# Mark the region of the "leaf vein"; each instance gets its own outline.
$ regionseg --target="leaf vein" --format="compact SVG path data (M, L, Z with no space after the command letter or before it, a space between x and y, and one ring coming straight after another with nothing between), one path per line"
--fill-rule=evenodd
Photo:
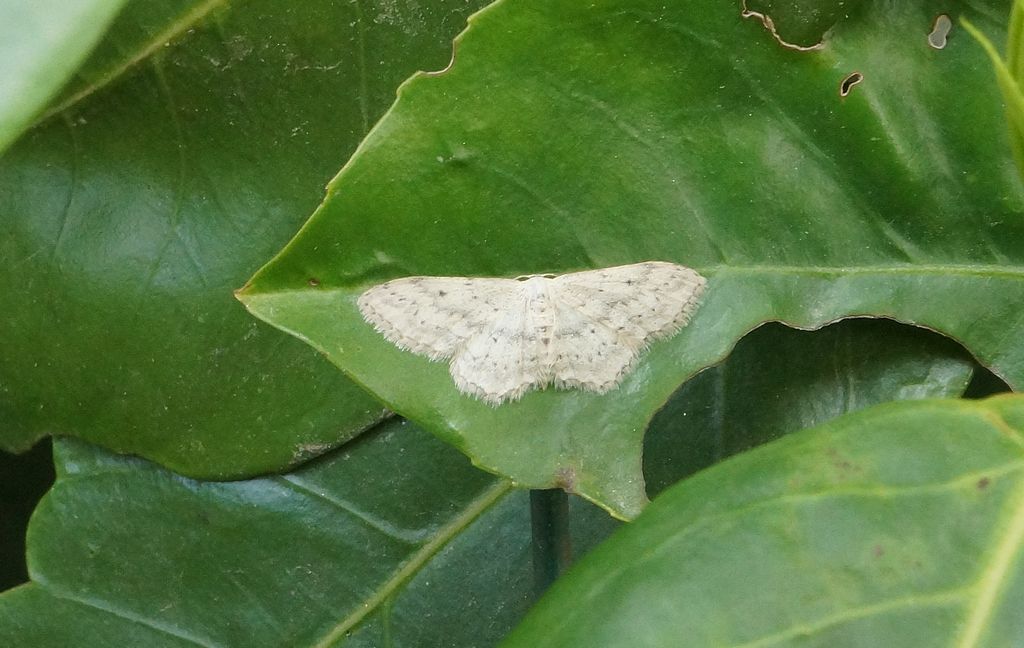
M840 613L815 620L798 624L779 632L753 641L737 644L733 644L733 648L763 648L797 638L807 638L814 634L849 621L853 621L911 606L939 606L961 601L969 592L969 588L958 588L926 596L907 596L894 598L871 604L848 609Z
M368 615L387 601L390 596L416 573L425 563L442 549L453 537L504 496L512 487L510 482L503 480L484 491L450 522L435 533L434 538L414 553L394 575L379 587L363 604L359 606L326 633L320 641L315 644L313 648L327 648L334 644Z
M429 530L404 529L378 517L361 510L351 503L320 491L292 475L274 477L274 481L302 495L327 503L333 507L357 518L374 529L403 543L415 545L420 544L429 533Z
M983 636L998 604L999 595L1006 587L1013 563L1019 560L1022 546L1024 546L1024 488L1020 488L1009 512L1009 519L1004 525L995 525L995 532L1005 534L996 547L991 559L985 567L977 585L978 593L975 605L969 610L960 638L956 645L960 648L968 648L980 645Z

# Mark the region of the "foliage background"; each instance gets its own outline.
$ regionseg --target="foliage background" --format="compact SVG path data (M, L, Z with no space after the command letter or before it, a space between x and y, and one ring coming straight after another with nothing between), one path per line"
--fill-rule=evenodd
M0 464L0 509L7 583L23 581L21 520L35 507L27 539L27 583L0 595L0 642L15 645L495 645L518 623L537 596L530 569L531 536L526 495L510 485L566 485L624 518L635 515L650 496L727 456L882 401L991 394L1008 388L974 358L1018 385L1021 373L1021 193L995 85L982 49L956 30L942 52L925 47L929 21L953 4L906 7L883 2L766 4L787 40L827 33L825 53L793 53L736 8L700 2L667 10L659 3L500 2L474 18L446 74L420 75L394 92L415 70L442 70L474 4L453 0L302 3L136 0L124 3L81 0L90 27L57 37L76 49L19 50L63 14L36 3L41 20L0 40L3 58L33 63L5 69L4 80L45 80L36 93L0 93L0 230L0 446L16 453L53 434L57 484L37 506L52 474L46 445ZM688 333L655 349L621 393L602 400L575 394L535 394L514 411L488 412L453 395L442 368L393 352L338 308L364 285L398 274L517 274L658 257L694 264L713 279L708 301ZM756 481L759 456L796 460L812 442L804 432L703 475L703 483ZM603 510L574 497L564 523L579 557L619 526ZM241 295L250 309L302 342L251 318L231 295L313 214L315 219ZM962 9L1000 43L1009 3L990 1ZM848 320L808 333L765 321L815 327L847 315L884 316L935 327L966 344L886 320ZM626 562L612 544L561 588ZM853 513L865 545L892 520ZM739 526L740 550L757 552L761 526ZM1004 519L994 512L973 522L1004 540ZM626 588L615 595L656 612L651 595ZM724 612L701 619L765 637ZM852 69L866 78L843 100L836 89ZM806 570L817 559L798 542L789 557ZM670 581L681 588L716 582L707 574ZM641 547L659 523L635 523ZM382 402L419 422L386 419ZM691 504L676 494L660 515ZM557 596L537 613L561 615ZM890 451L879 441L862 460ZM858 604L831 591L838 607ZM1012 609L1013 589L997 600Z

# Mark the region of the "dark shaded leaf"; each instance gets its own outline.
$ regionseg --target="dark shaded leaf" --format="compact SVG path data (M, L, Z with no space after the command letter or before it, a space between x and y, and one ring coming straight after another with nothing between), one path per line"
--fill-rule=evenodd
M6 314L0 322L0 446L19 452L47 433L75 435L118 451L140 454L197 477L226 478L279 469L306 460L355 435L383 416L382 407L307 347L249 318L231 294L258 263L283 243L320 200L325 183L391 101L397 83L417 68L443 66L450 56L450 42L471 7L461 0L434 2L428 9L415 2L356 4L320 0L294 5L260 0L217 10L203 23L180 24L180 16L196 19L209 4L134 2L88 67L104 85L27 135L0 162L0 287ZM154 37L169 32L184 34L175 45L153 49ZM111 69L125 72L114 83L105 78ZM122 63L142 56L133 68Z
M797 331L769 323L743 338L723 363L709 368L683 385L653 420L644 441L644 470L651 497L680 479L729 456L790 433L827 422L835 417L887 401L961 396L972 376L973 362L957 344L936 334L885 320L852 319L813 332Z
M534 598L528 497L505 482L473 468L462 455L412 425L393 419L353 442L287 475L235 482L201 482L183 478L146 461L114 455L76 440L57 441L58 481L33 516L28 538L31 584L0 595L0 645L43 647L58 646L328 646L345 640L345 646L431 646L461 648L492 646L520 619ZM578 501L571 513L572 532L580 554L610 533L607 514L591 505Z

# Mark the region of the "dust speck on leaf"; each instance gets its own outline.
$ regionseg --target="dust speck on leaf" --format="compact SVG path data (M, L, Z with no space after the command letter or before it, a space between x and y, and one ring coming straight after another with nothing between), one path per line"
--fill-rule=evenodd
M321 455L327 451L332 449L332 444L326 443L304 443L298 445L294 450L292 454L292 460L296 462L304 461Z
M320 285L320 281L316 278L309 278L308 281L308 285L312 287L317 287Z

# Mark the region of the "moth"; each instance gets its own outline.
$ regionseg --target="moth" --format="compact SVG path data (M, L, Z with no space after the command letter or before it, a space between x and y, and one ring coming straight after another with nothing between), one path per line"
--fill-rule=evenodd
M519 399L527 391L552 385L559 389L580 389L604 394L618 385L651 341L676 334L689 320L705 291L706 279L691 268L667 262L653 261L558 275L531 275L515 278L434 277L420 276L395 279L363 291L357 302L361 314L382 336L402 349L437 361L448 360L451 377L459 391L495 405Z

